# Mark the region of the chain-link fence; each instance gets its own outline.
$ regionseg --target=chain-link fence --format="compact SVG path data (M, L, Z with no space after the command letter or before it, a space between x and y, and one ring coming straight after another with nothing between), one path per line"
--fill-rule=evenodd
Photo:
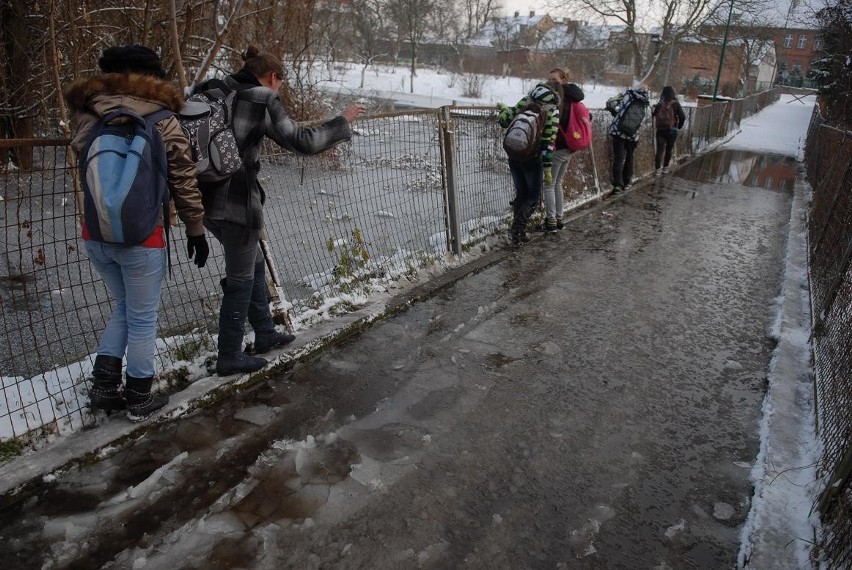
M473 244L508 227L512 186L494 110L481 107L446 107L441 109L391 113L356 121L353 140L321 155L308 157L287 153L272 145L265 149L260 181L265 191L266 249L273 305L280 320L296 330L363 304L371 293L388 289L389 284L449 255L458 255ZM21 445L38 445L54 434L71 432L93 422L86 407L86 378L90 373L98 338L111 311L107 290L81 250L79 235L79 183L65 141L0 140L0 147L33 156L33 170L22 171L6 165L0 172L0 371L0 444L19 449ZM159 319L157 366L162 389L175 389L207 374L215 354L215 333L224 263L220 246L212 239L208 266L200 270L187 260L183 231L171 231L171 274L164 284ZM605 132L611 118L605 111L592 110L594 146L573 156L563 190L568 210L601 198L610 188L611 145ZM760 99L720 102L688 110L688 123L677 143L677 155L690 155L737 127L741 118L776 100L770 94ZM637 177L653 171L653 134L647 120L636 155Z
M833 568L852 568L852 264L852 132L841 130L824 123L816 108L807 137L806 162L808 177L813 188L813 198L809 218L809 265L813 326L813 345L818 424L823 450L821 469L828 482L818 505L824 531L820 545L827 563Z

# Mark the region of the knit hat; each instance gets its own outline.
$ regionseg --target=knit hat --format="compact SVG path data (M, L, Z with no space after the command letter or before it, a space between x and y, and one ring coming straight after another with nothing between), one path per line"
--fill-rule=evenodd
M529 94L529 98L541 104L556 104L558 100L556 95L547 85L539 84L531 90Z
M160 78L164 78L167 72L162 68L159 56L151 49L141 45L135 44L123 46L116 46L105 49L97 64L104 73L125 73L132 72L150 75Z

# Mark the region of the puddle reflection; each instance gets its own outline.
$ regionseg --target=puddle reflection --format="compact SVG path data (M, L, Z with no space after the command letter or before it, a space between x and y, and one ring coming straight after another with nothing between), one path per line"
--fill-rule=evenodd
M793 192L797 166L796 159L788 156L741 151L723 150L700 157L685 166L676 173L678 177L693 181L732 184L784 192Z

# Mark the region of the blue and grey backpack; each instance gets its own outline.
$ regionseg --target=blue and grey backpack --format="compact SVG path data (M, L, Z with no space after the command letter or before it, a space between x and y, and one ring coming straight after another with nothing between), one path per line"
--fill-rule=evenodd
M156 126L157 122L173 114L165 109L143 117L125 107L112 112L103 117L92 130L80 156L79 167L84 193L84 219L91 238L96 241L131 246L144 242L161 223L168 231L169 197L167 175L167 155L164 143ZM114 122L122 116L131 120Z

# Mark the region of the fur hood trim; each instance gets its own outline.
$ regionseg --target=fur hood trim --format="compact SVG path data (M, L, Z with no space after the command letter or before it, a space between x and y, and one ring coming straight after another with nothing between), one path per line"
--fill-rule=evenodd
M110 73L77 80L71 84L65 93L65 98L71 108L75 111L81 111L91 106L89 101L92 97L100 95L113 96L113 95L128 96L162 103L162 107L177 112L184 106L184 99L179 89L172 84L152 76L133 73Z

